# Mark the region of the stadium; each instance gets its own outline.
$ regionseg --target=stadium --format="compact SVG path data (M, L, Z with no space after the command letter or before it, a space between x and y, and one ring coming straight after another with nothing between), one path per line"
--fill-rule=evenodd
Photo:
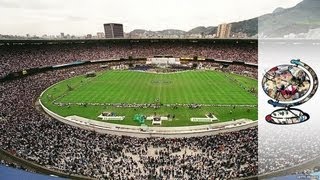
M234 39L107 39L103 40L0 40L1 114L0 113L1 154L8 156L7 161L15 163L29 170L68 178L97 179L222 179L255 178L258 173L257 98L257 61L258 57L257 40L247 39L240 40Z

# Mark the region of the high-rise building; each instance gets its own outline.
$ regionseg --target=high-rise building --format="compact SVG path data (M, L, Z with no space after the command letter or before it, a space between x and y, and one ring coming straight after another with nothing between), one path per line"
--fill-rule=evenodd
M230 37L231 27L233 25L229 24L221 24L218 26L217 33L217 37L220 38L228 38Z
M122 24L112 23L107 23L109 24L104 24L105 36L107 38L122 38L124 37L123 26Z

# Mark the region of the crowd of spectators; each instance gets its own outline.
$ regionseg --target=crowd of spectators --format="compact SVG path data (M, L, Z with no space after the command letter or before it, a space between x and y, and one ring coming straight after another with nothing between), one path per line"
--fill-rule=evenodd
M257 127L238 131L209 136L165 139L166 138L139 138L111 135L104 135L64 124L47 116L39 110L35 104L37 98L47 87L59 81L90 71L99 71L100 64L93 64L46 72L0 83L0 107L1 111L0 130L0 147L14 155L36 163L48 168L71 174L77 174L96 178L119 179L199 179L227 179L251 176L257 174L258 150Z
M243 44L229 43L225 44L191 43L151 43L141 42L139 43L113 44L92 44L88 43L80 44L65 44L17 45L13 45L0 47L0 77L5 75L8 73L30 68L48 66L72 62L82 60L113 59L126 58L130 56L134 58L143 58L152 57L156 55L168 55L176 57L185 57L192 58L195 56L203 58L210 58L226 60L232 60L243 61L257 64L258 56L257 44Z
M257 127L235 132L219 134L211 136L167 139L161 138L137 138L124 136L104 135L70 126L53 119L42 113L34 104L42 91L51 85L62 80L91 71L99 71L101 64L89 65L56 70L38 74L0 83L0 147L17 156L49 168L72 174L78 174L97 178L120 179L150 179L154 177L161 179L179 178L194 179L226 179L244 177L258 174L258 144ZM253 46L234 45L190 44L170 44L162 43L148 44L138 43L136 44L112 44L40 45L33 45L0 47L0 78L11 72L28 68L54 65L71 62L78 60L91 60L107 58L150 57L157 55L170 55L180 57L190 57L194 56L228 60L234 60L257 63L257 47ZM259 128L259 174L268 173L296 166L318 157L320 153L319 125L307 122L297 127L272 126L266 125ZM239 73L257 78L257 67L238 65L225 65L221 63L203 63L207 66L213 66L220 70Z
M231 64L231 65L227 66L229 67L223 68L223 70L231 72L234 72L238 74L250 77L257 79L258 79L258 68L253 66L248 66L240 65Z
M102 64L93 64L56 70L0 83L0 147L17 156L44 166L48 168L71 174L77 174L97 178L120 179L148 179L152 178L163 179L183 178L188 179L206 179L210 178L217 179L236 178L256 175L258 173L257 164L257 156L257 127L234 132L202 137L174 138L170 139L160 138L139 138L111 135L104 135L70 126L53 119L42 113L39 107L35 105L37 98L44 89L55 83L65 79L91 71L99 71ZM156 43L99 44L85 44L33 45L0 46L0 78L11 72L31 68L62 64L82 60L113 59L125 58L152 57L156 55L169 55L177 57L199 57L241 61L257 63L257 47L253 45L227 44L200 44ZM236 69L230 68L229 71L243 72L242 66ZM108 66L116 65L120 63L109 63Z
M271 124L267 123L259 124L259 174L268 173L293 167L298 166L316 158L319 158L320 154L320 139L318 138L320 130L318 121L314 121L314 122L310 121L303 123L298 126L275 126Z

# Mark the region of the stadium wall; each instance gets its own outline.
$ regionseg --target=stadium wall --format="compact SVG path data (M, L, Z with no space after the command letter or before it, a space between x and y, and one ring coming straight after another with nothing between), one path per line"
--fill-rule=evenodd
M38 99L39 104L44 111L46 113L55 119L66 124L80 128L96 132L103 134L124 135L134 137L142 137L140 138L153 137L178 138L202 136L213 135L221 133L236 131L252 127L257 126L257 121L253 121L244 119L235 121L228 122L221 124L215 124L195 126L181 127L166 127L148 128L148 131L144 131L140 126L121 125L109 123L105 123L80 117L71 117L66 118L55 113L50 110L43 105L40 99Z

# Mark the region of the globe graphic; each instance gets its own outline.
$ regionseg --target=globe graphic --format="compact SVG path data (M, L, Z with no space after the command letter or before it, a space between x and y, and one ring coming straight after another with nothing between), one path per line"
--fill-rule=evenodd
M290 60L291 64L278 65L268 70L264 75L262 79L262 86L263 90L267 96L272 98L267 102L275 107L282 107L282 109L278 109L265 117L266 121L276 124L294 124L306 121L311 117L308 114L296 108L292 108L292 107L300 105L310 100L315 93L318 87L318 80L317 76L315 72L311 67L297 59L298 60Z
M274 67L267 72L264 77L263 82L263 89L266 94L271 98L277 101L290 102L299 99L305 95L309 91L310 87L310 79L307 73L302 69L298 67L291 65L280 65L275 67Z

